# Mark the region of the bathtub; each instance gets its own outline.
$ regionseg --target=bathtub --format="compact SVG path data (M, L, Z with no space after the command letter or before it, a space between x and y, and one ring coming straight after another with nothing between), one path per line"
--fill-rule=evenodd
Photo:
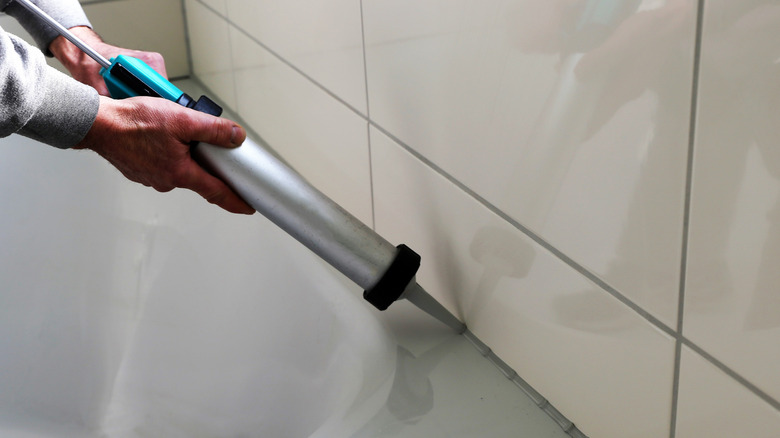
M0 437L347 437L359 430L386 405L396 374L397 344L355 286L261 216L230 216L183 189L163 194L130 182L90 151L61 151L15 136L0 141Z

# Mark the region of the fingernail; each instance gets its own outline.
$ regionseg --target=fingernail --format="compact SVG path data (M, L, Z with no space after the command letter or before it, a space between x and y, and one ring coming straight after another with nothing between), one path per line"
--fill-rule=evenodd
M245 133L244 129L239 126L235 125L232 129L231 138L230 140L232 145L236 147L241 145L244 141L246 137L246 133Z

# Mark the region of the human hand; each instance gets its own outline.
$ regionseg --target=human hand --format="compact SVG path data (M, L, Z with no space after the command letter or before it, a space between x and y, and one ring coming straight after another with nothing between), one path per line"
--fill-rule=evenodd
M99 94L106 96L110 95L103 79L99 73L101 66L62 36L58 36L48 47L52 53L66 68L76 80L91 86L97 90ZM96 51L108 59L121 55L139 58L167 79L167 74L163 57L159 53L125 49L105 43L100 36L88 27L79 26L69 29L72 33L81 39Z
M164 99L144 97L116 100L106 97L100 97L100 105L95 122L85 137L75 148L89 148L106 159L129 179L165 193L177 187L193 190L208 201L232 213L252 214L255 210L247 204L221 180L211 175L194 161L190 153L190 142L197 141L228 148L239 146L246 138L245 130L232 121L191 110Z

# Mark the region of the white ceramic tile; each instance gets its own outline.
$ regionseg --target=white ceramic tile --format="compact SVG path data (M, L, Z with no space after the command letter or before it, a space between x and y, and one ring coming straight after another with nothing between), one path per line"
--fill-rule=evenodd
M676 431L677 438L722 437L734 437L741 436L755 438L774 438L780 434L780 413L765 402L688 348L684 348L682 358Z
M180 77L190 75L182 7L180 0L121 0L84 5L84 9L95 29L107 42L120 46L134 49L160 52L165 58L168 77Z
M692 203L684 327L684 335L776 399L780 399L780 378L774 365L780 360L780 302L778 291L780 254L777 249L780 242L780 171L777 154L778 134L776 115L778 108L777 90L778 36L776 30L780 22L780 6L770 1L741 2L711 1L705 9L699 93L698 125L695 148Z
M421 285L455 313L465 318L467 325L502 358L586 434L595 437L625 437L627 431L637 431L633 436L668 437L672 383L674 341L524 236L442 177L423 165L386 136L373 129L371 136L377 231L393 243L406 243L423 257L418 279ZM582 308L600 310L587 321L570 318L569 300L576 297Z
M502 210L536 232L672 327L676 324L683 195L690 106L690 89L696 2L691 0L607 2L579 2L573 7L566 1L526 0L474 2L377 0L363 3L370 113L374 121Z
M295 169L317 188L333 199L365 223L371 225L372 220L368 149L367 122L359 116L286 65L280 62L241 32L231 27L231 39L236 67L235 73L238 114Z
M230 108L236 108L236 103L233 68L228 24L225 20L195 0L186 0L186 10L188 29L191 29L189 37L192 60L193 73L200 80Z
M366 99L361 26L360 3L354 0L295 0L282 2L269 0L227 0L228 18L247 34L258 40L353 107L365 114L366 110Z

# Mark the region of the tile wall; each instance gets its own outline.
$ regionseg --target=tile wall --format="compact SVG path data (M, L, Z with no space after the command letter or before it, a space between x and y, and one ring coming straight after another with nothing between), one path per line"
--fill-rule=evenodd
M770 0L729 1L725 0L362 0L184 0L194 75L314 184L394 243L407 243L424 257L418 281L469 325L470 329L587 435L597 437L779 436L780 432L780 379L775 369L780 357L780 298L777 273L780 176L774 151L778 138L780 7Z

